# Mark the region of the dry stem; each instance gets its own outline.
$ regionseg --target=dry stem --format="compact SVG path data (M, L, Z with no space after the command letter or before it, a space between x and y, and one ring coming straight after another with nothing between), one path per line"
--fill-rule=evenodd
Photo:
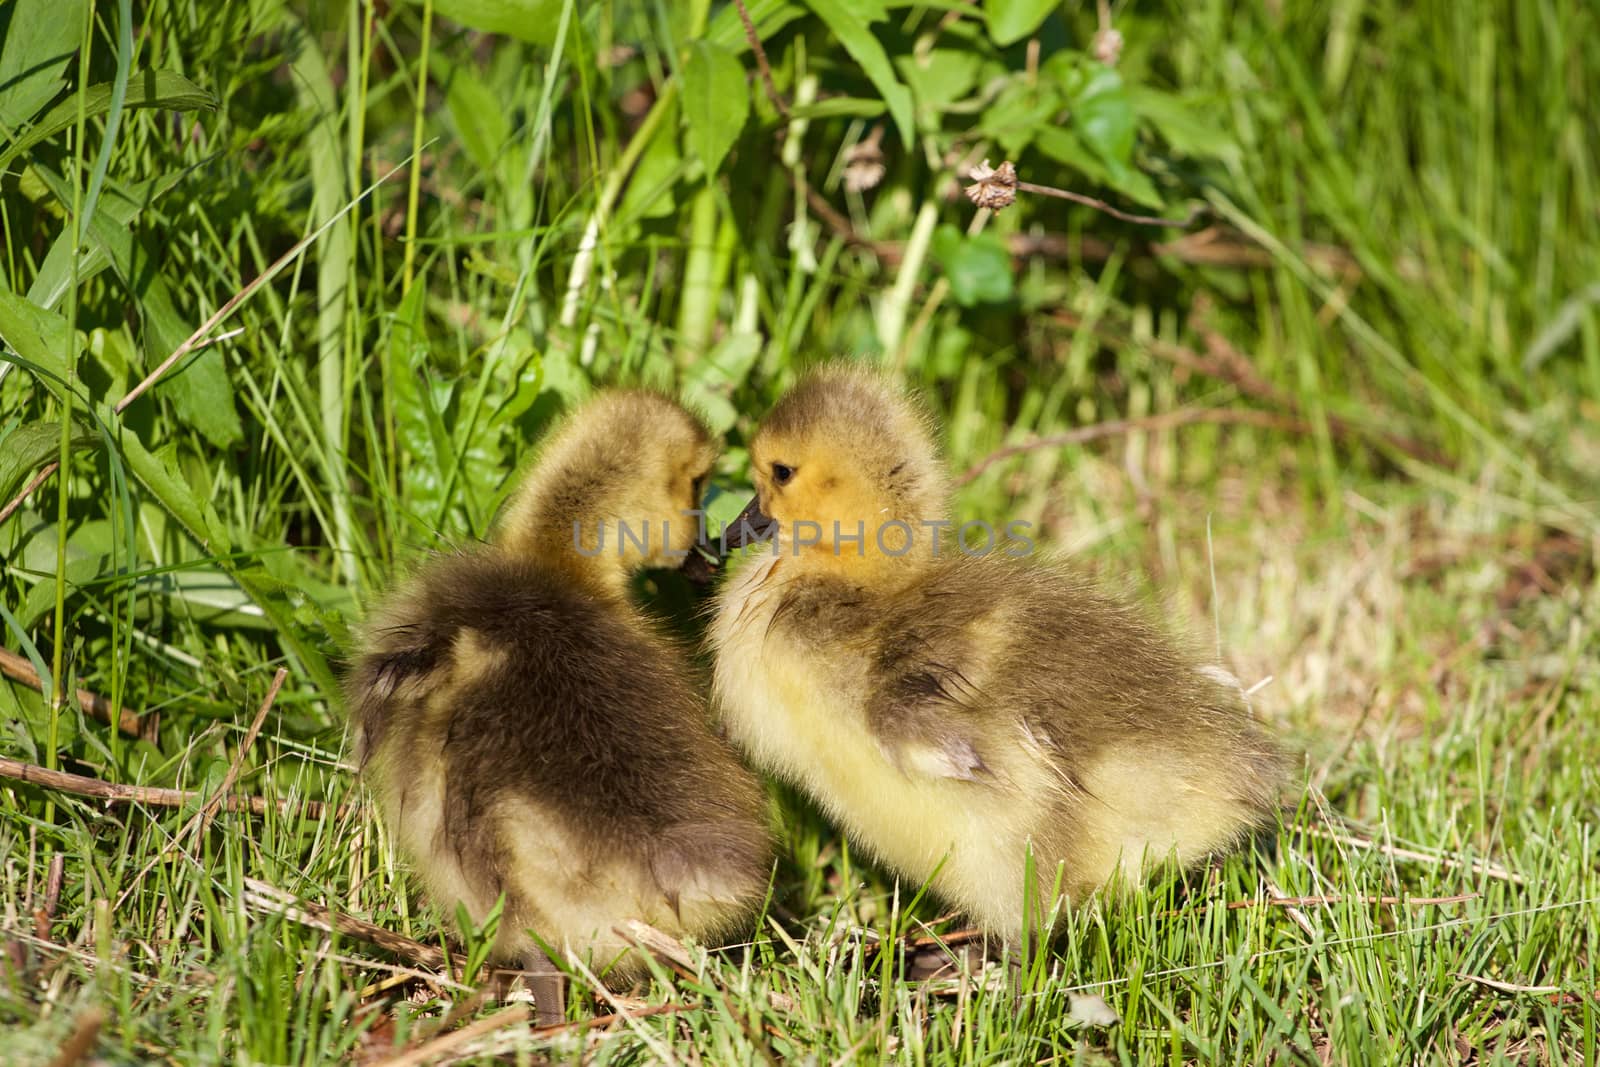
M118 803L136 803L156 807L180 808L205 794L196 791L105 782L96 778L54 770L5 757L0 757L0 777L58 791ZM331 808L323 802L311 800L296 802L286 800L271 801L260 796L227 797L223 803L228 812L246 812L259 816L274 810L285 813L296 812L310 818L319 818ZM331 810L341 817L353 807L347 804Z
M76 691L77 699L84 712L108 724L115 724L120 732L132 736L139 736L141 732L141 717L129 709L114 709L107 699L81 688ZM37 691L44 692L42 681L30 662L24 657L0 647L0 673Z

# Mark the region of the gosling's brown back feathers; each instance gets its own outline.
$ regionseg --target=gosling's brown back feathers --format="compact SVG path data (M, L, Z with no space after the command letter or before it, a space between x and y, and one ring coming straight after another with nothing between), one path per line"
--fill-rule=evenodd
M520 793L555 811L596 859L627 841L650 849L653 868L666 869L679 862L676 852L691 847L696 861L743 872L764 865L767 843L760 831L763 795L726 745L708 733L703 702L682 665L688 656L625 604L575 591L568 582L530 562L482 550L435 561L374 631L375 643L360 659L348 685L363 765L378 749L415 754L436 742L445 768L445 828L461 860L500 890L500 857L475 834L496 801ZM427 704L447 700L450 718L435 740ZM380 770L404 776L403 762ZM620 613L633 625L618 626Z
M615 928L633 919L701 939L718 938L750 915L765 888L770 844L761 784L713 731L686 652L626 599L626 576L643 566L680 562L694 534L681 513L692 507L715 454L705 431L684 408L655 393L604 394L573 415L545 447L489 545L431 558L376 611L345 684L359 759L390 829L447 915L461 902L476 922L505 894L496 956L536 964L539 953L526 932L606 966L625 956L620 975L637 968ZM600 526L625 522L656 532L649 549L621 550L613 532L600 547Z

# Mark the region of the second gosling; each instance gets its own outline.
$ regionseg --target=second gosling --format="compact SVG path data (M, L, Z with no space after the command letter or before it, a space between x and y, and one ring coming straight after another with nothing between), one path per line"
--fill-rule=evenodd
M949 516L949 483L933 442L931 421L911 398L875 373L835 366L802 380L767 416L749 446L757 495L742 521L775 528L774 545L754 554L726 581L709 637L716 654L714 700L731 736L757 765L807 791L858 847L966 911L982 928L1008 941L1024 937L1064 899L1080 899L1119 874L1136 877L1171 854L1185 866L1233 846L1274 821L1286 764L1280 749L1253 720L1238 686L1227 673L1190 653L1132 605L1047 562L1008 556L1002 546L983 556L962 554ZM932 544L942 522L942 549Z
M764 789L714 733L684 650L628 599L628 580L640 568L679 565L696 539L695 509L716 452L705 428L675 401L649 392L614 392L594 398L553 433L488 545L432 558L375 611L346 684L357 754L382 814L435 900L452 914L458 901L478 923L505 894L493 957L537 972L547 967L537 941L576 954L617 980L637 973L641 962L615 930L631 918L706 943L732 934L748 921L766 889L771 848Z

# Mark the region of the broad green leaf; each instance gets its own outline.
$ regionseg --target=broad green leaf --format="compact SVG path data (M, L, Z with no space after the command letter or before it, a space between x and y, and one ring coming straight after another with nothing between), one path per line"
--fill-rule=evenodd
M879 91L895 122L904 144L915 144L915 124L910 91L898 79L883 47L868 28L871 23L883 19L885 14L881 6L861 0L807 0L807 4L822 20Z
M739 136L748 115L750 103L744 68L728 50L704 40L692 42L682 73L682 96L688 146L702 162L709 180L715 175L727 153Z
M11 500L27 479L46 463L58 458L60 439L60 422L37 421L19 427L0 441L0 503ZM75 424L69 439L70 448L76 449L92 445L97 441L95 435Z
M1084 143L1101 156L1108 165L1125 164L1130 160L1136 132L1136 116L1120 75L1114 68L1096 64L1078 94L1070 101L1072 124Z
M18 618L25 627L31 627L53 610L58 553L58 523L44 522L31 528L15 560L17 576L32 587L18 611ZM107 520L92 520L69 528L65 546L65 560L62 568L69 588L80 587L104 576L108 571L115 533Z
M314 119L305 137L305 153L310 165L313 219L331 220L313 246L317 260L316 286L317 300L315 373L325 461L331 467L345 436L344 342L346 315L353 302L352 295L359 287L351 252L351 219L342 210L350 200L344 141L341 131L339 102L328 65L313 33L303 35L291 66L301 111ZM336 535L342 549L347 548L343 481L335 480L334 496ZM225 374L213 376L207 386L227 385Z
M138 578L137 584L141 592L158 594L172 603L171 610L199 622L228 627L269 628L264 611L229 574L213 565L191 565L181 569L167 570ZM257 580L269 578L263 570ZM270 581L262 581L263 586L270 586Z
M1036 147L1045 155L1072 168L1098 184L1110 187L1139 204L1159 208L1165 203L1148 176L1127 163L1109 163L1087 148L1071 130L1059 126L1039 130ZM1072 183L1059 181L1052 183L1072 188Z
M896 65L920 107L937 112L968 94L977 83L984 59L976 50L961 48L935 48L925 54L907 53L896 58Z
M139 240L128 226L119 222L105 209L96 207L87 229L91 249L105 258L129 292L142 320L144 348L149 366L157 365L186 341L192 329L178 309L147 242ZM194 427L214 446L225 449L242 439L243 433L220 347L202 350L162 378L158 386L184 422ZM36 167L37 172L63 204L70 203L70 191L63 180L48 168Z
M1035 139L1060 126L1054 121L1062 105L1062 96L1054 84L1041 78L1031 84L1020 78L1012 81L983 113L979 126L982 132L995 138L1006 158L1017 159Z
M8 13L0 13L0 18L9 15L0 44L0 132L16 131L32 119L64 86L63 69L81 43L84 16L90 6L78 0L14 0Z
M162 108L180 111L215 108L216 102L211 95L176 73L146 70L132 75L123 104L124 108ZM75 94L54 107L27 133L0 153L0 171L21 153L77 122L79 105ZM110 110L114 89L110 83L100 83L85 90L84 108L88 116L93 117Z
M175 412L184 423L191 426L216 448L226 448L241 441L243 430L237 413L233 386L228 374L221 346L209 346L161 379L157 387L173 403Z
M886 111L886 106L882 101L873 99L841 96L833 97L807 105L794 106L790 109L793 116L799 118L864 117L876 117Z
M745 8L760 41L768 40L786 25L804 14L804 9L788 0L747 0ZM703 38L739 55L749 49L748 39L737 6L731 3L723 6L707 28Z
M724 434L737 420L738 413L731 400L731 392L744 383L762 350L762 338L756 333L733 333L726 337L692 365L683 383L684 398L704 414L709 429L716 435Z
M930 248L940 264L949 283L952 296L963 306L969 307L985 303L999 303L1009 300L1013 294L1014 284L1010 254L1002 238L990 233L968 236L952 225L944 224L936 231Z
M1126 90L1129 99L1138 115L1151 124L1172 149L1187 156L1219 159L1227 163L1238 160L1241 154L1240 146L1221 129L1209 121L1194 102L1173 94L1142 86L1128 86Z
M152 494L165 510L175 518L203 549L214 554L225 554L232 549L222 530L211 529L204 509L194 491L168 461L146 449L136 434L125 428L117 437L127 467Z
M983 8L990 36L1000 47L1008 46L1033 34L1051 12L1062 4L1059 0L984 0Z
M17 611L17 617L24 628L31 629L42 619L53 611L56 591L54 578L56 570L52 554L52 559L47 569L18 568L19 575L26 575L31 572L42 576L32 586ZM104 562L99 558L69 558L61 569L63 578L69 590L83 586L101 575Z
M102 212L119 226L125 226L133 221L143 209L168 192L188 175L188 169L172 171L160 178L127 186L108 179L96 213ZM33 280L27 294L29 300L46 309L54 309L64 296L72 280L71 229L67 227L57 236ZM78 274L80 284L111 265L110 257L97 245L92 243L79 257ZM30 168L28 173L38 177L38 168Z
M750 499L753 491L745 482L737 492L724 491L720 486L713 486L703 504L708 531L714 537L726 529L731 529ZM744 470L748 467L747 456L743 449L730 449L727 459L730 465L736 469Z
M1145 173L1128 163L1116 162L1108 166L1108 184L1114 189L1135 202L1148 207L1161 208L1164 204L1163 199L1151 180Z
M668 217L676 211L676 199L669 194L685 167L677 135L676 114L665 115L662 131L652 138L631 175L618 212L619 220ZM678 105L675 100L666 105L674 111Z
M512 135L505 105L488 87L469 64L458 64L451 69L446 96L446 105L463 147L478 170L488 172L493 170L501 149Z
M75 358L78 344L63 318L34 304L9 290L0 289L0 338L21 357L48 373L39 379L43 386L59 396L61 385L50 374L65 380L69 375L69 361Z
M1038 131L1036 142L1039 151L1048 157L1073 169L1098 183L1105 184L1110 180L1110 173L1104 162L1086 146L1072 130L1059 126L1051 126ZM1071 182L1046 182L1046 184L1064 185L1070 188Z
M42 695L26 686L0 684L0 720L21 725L26 728L13 730L13 736L21 751L12 753L35 763L41 762L33 737L46 737L49 719L48 709ZM0 603L0 610L4 610L4 605ZM58 742L65 740L58 737ZM19 619L17 625L22 626Z
M443 426L442 412L449 406L453 385L431 370L424 314L425 286L416 286L409 292L395 314L386 351L398 448L405 460L401 476L402 498L409 513L435 523L446 507L445 484L452 464L452 450L448 433Z
M97 327L88 332L87 347L88 354L105 376L105 384L100 395L107 398L124 396L142 363L135 355L134 345L126 327L120 324L111 330Z
M231 539L208 502L202 502L166 459L148 451L135 433L123 425L118 439L126 465L166 511L181 524L189 535L227 571L267 617L279 636L315 684L333 693L338 687L338 681L316 639L298 622L288 599L264 588L254 575L260 568L231 566L227 558L232 551ZM103 417L116 420L108 410Z
M433 8L435 13L474 30L505 35L533 44L547 46L553 44L564 0L434 0ZM420 0L412 0L413 4L420 6Z

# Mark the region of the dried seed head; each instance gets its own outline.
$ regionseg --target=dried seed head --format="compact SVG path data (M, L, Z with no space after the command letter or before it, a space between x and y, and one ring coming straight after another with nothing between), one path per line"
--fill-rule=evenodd
M878 126L863 140L847 148L844 153L843 179L847 190L859 193L875 188L882 180L886 173L885 158L881 148L884 127Z
M1108 66L1115 66L1119 61L1124 45L1124 39L1121 33L1113 28L1106 28L1096 34L1092 43L1092 53L1099 62Z
M990 167L988 160L970 169L968 176L973 179L973 183L964 189L967 196L977 207L998 210L1008 206L1015 201L1018 178L1014 165L1006 160L997 168Z

